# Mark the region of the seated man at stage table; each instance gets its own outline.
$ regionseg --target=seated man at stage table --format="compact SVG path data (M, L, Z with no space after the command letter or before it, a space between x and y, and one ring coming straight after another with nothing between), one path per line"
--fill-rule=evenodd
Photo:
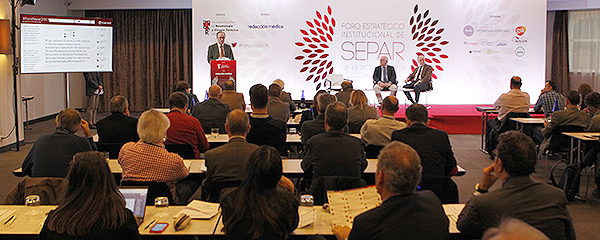
M429 65L425 64L425 60L423 55L419 55L417 59L418 59L419 67L414 69L414 71L409 75L405 81L406 85L403 86L403 88L410 88L414 89L415 95L415 101L411 96L410 92L406 91L404 92L408 100L414 104L419 102L420 92L430 90L432 86L431 80L433 68Z
M396 96L397 86L396 75L394 67L387 65L389 59L383 55L380 59L380 66L375 67L373 75L374 90L379 104L382 102L382 98L381 91L388 88L391 92L391 96Z
M110 109L112 114L96 123L99 143L118 143L137 142L139 138L137 131L137 125L138 121L136 118L130 117L130 112L128 108L128 100L124 97L119 95L112 98L109 104Z
M550 80L545 82L545 87L541 91L541 93L534 107L535 112L543 111L546 117L549 117L551 113L565 109L565 98L561 93L556 92L557 86L557 82Z
M70 108L65 108L59 112L55 120L56 129L54 133L44 135L37 140L25 159L22 165L22 173L31 177L66 177L72 158L76 153L96 150L96 146L93 141L90 132L88 122L82 119L80 114L77 110ZM85 137L76 136L75 133L81 129Z
M469 238L480 238L485 230L499 225L502 219L508 217L520 219L538 229L553 240L576 239L571 216L567 208L567 200L564 191L545 183L537 183L532 180L529 175L534 172L537 159L536 149L533 141L523 133L516 131L508 131L499 136L496 156L493 164L483 169L483 175L481 180L476 186L476 190L473 195L460 214L457 223L457 227L463 235ZM488 193L488 189L499 179L502 183L501 188Z
M292 99L290 93L283 90L285 86L284 82L280 79L276 79L272 82L275 84L279 85L281 88L281 93L279 97L281 100L282 101L288 103L289 105L290 112L294 112L296 109L296 105Z
M220 99L218 100L223 103L227 104L231 110L237 109L244 110L244 112L246 108L246 104L242 93L235 92L235 82L232 80L227 80L223 85L223 91Z
M309 139L318 134L326 132L325 128L324 119L324 113L326 108L332 103L336 101L336 97L327 93L322 93L317 96L315 100L317 108L318 115L312 120L304 122L301 126L301 141L305 147Z
M423 178L420 184L421 189L431 190L438 196L442 203L458 203L458 189L451 177L458 173L457 165L449 139L448 135L445 131L434 129L429 127L428 111L423 105L415 104L406 109L407 128L401 130L397 130L392 133L391 140L404 142L416 150L419 155L423 169Z
M544 123L544 127L541 131L544 138L544 140L539 148L541 153L543 153L549 145L550 143L553 132L554 131L561 126L579 126L584 130L588 128L589 122L589 114L579 110L578 105L580 101L580 94L576 91L572 90L567 92L566 97L566 108L568 109L554 112L549 123L547 122Z
M419 157L416 151L406 144L394 141L382 149L378 159L376 177L376 188L383 201L381 205L355 217L352 228L336 226L332 230L338 240L346 239L351 240L374 239L404 239L427 240L449 239L449 221L438 198L430 191L415 191L421 177L421 166Z
M221 31L219 31L216 35L217 41L218 42L213 44L208 47L207 59L207 63L208 61L209 65L212 60L216 60L220 58L227 58L234 61L234 57L231 46L229 44L225 44L225 40L226 36L225 32Z
M306 146L306 153L301 163L302 170L307 173L313 173L313 182L321 177L328 176L343 176L360 178L362 172L367 168L367 162L365 157L364 146L363 142L358 138L351 136L347 133L341 130L348 125L348 115L347 110L344 104L340 102L334 102L328 105L324 113L325 117L324 123L326 132L318 134L309 139Z
M259 146L246 142L246 136L250 129L248 114L241 110L237 109L230 112L227 116L225 127L229 137L229 141L225 145L206 151L205 157L206 173L206 179L203 184L203 191L210 191L211 183L229 181L242 181L245 179L246 167L249 157ZM205 196L209 199L214 199L214 196Z
M190 145L194 152L195 158L200 159L200 152L204 152L209 148L209 144L200 122L197 118L185 114L188 104L188 99L186 95L180 92L173 92L169 98L170 112L166 114L170 122L170 126L167 131L165 144L175 144Z
M279 98L281 94L281 86L274 83L269 86L268 95L269 93L269 99L267 105L267 112L271 117L276 118L283 120L287 122L290 116L290 110L289 103L283 101Z
M226 133L225 128L225 122L227 115L231 110L228 105L219 101L222 92L220 87L218 85L214 85L209 88L208 95L208 99L200 103L195 106L193 111L192 116L197 118L200 122L205 133L210 133L212 128L219 128L219 133Z
M405 129L407 125L403 122L396 120L394 116L399 109L398 104L398 99L393 96L387 96L383 101L381 109L382 115L381 119L370 119L366 120L361 129L361 137L364 142L369 145L384 146L391 142L392 133L396 130Z
M286 153L285 143L286 145L287 126L286 122L280 119L271 117L267 112L268 94L267 88L261 84L256 84L249 89L251 106L253 111L250 115L250 122L251 128L246 138L247 142L259 145L269 145L276 148L282 154Z

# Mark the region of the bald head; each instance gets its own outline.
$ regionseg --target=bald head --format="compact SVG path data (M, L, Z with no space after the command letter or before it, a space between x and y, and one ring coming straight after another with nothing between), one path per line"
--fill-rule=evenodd
M209 98L219 99L222 93L222 91L221 87L217 85L214 85L209 88Z
M225 126L228 133L233 136L244 136L247 134L249 125L249 119L248 114L244 113L246 112L239 109L237 109L232 111L228 114L226 118L226 122Z
M57 116L55 120L55 125L57 129L63 129L67 130L72 133L74 133L78 131L80 126L81 126L81 114L76 110L72 108L66 108L62 110L61 110Z
M398 99L394 96L388 96L383 100L382 107L382 114L385 115L395 115L399 108L398 105Z
M413 148L406 144L398 141L393 141L381 150L378 156L377 172L382 171L384 178L383 182L381 183L387 192L395 194L404 194L411 193L416 190L416 188L421 179L421 174L422 168L420 158L418 154Z

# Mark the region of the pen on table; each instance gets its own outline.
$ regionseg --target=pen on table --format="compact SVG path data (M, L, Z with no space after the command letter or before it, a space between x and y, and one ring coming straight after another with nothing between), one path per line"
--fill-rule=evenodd
M13 215L4 223L5 225L12 220L15 216L16 215Z
M156 219L155 219L149 223L144 229L146 229L150 227L155 221L156 223Z

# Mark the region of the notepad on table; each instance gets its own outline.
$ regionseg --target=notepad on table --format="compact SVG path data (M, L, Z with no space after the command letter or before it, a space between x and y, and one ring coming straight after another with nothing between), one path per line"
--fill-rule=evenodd
M193 219L210 219L216 215L220 212L219 207L219 203L213 203L202 201L197 200L193 200L192 202L188 204L185 208L178 213L174 215L174 218L182 213L188 214Z

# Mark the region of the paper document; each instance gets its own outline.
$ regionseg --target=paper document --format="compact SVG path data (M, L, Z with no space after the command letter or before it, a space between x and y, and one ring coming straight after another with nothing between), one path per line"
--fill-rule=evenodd
M9 219L7 218L9 218L16 213L16 210L10 210L0 209L0 221L5 221Z
M364 212L381 205L382 201L374 185L366 187L353 189L342 191L327 191L327 192L332 220L334 226L347 226L352 227L353 221L356 216Z
M299 210L299 219L298 228L302 228L311 224L315 222L316 221L317 213L317 209L313 207L306 207L300 206L298 212Z
M220 212L219 203L213 203L196 200L191 201L185 208L178 213L174 215L174 219L182 213L188 214L193 219L210 219Z

